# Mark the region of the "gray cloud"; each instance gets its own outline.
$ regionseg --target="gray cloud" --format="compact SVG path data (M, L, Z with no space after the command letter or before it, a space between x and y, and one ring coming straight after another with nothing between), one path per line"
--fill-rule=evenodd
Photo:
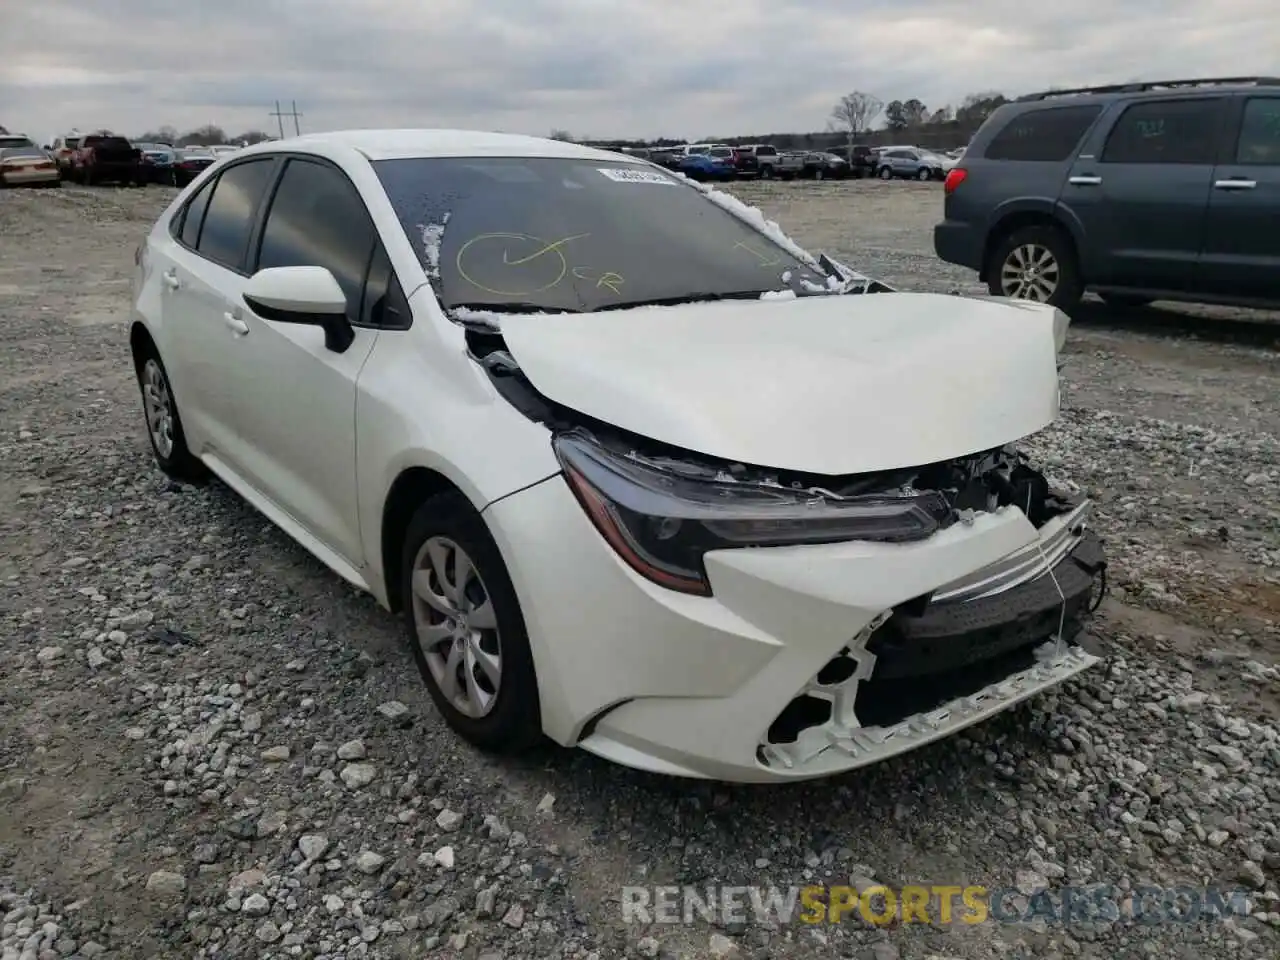
M297 100L308 130L353 126L460 126L540 133L559 126L584 136L680 136L821 129L837 96L857 88L886 99L918 97L931 107L958 102L967 92L997 88L1012 93L1050 86L1197 75L1280 72L1280 10L1272 0L1127 0L1120 4L1081 0L1069 5L1032 5L1023 0L976 0L964 6L942 0L734 0L681 0L668 4L644 0L327 0L223 0L218 4L175 4L170 0L44 0L8 6L0 39L0 123L46 138L72 127L105 126L131 133L166 123L185 129L213 121L233 130L272 128L272 100Z

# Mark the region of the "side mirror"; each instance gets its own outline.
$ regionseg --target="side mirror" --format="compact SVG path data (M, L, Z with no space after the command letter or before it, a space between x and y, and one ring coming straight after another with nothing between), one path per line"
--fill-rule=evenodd
M327 268L316 266L289 266L263 269L254 274L247 283L243 295L246 305L257 315L268 321L319 326L325 331L325 348L338 353L346 352L354 340L354 332L347 318L347 298L333 275Z

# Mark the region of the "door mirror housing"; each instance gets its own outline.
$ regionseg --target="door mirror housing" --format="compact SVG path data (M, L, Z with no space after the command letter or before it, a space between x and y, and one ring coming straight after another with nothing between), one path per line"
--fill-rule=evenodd
M325 330L325 348L339 353L345 352L354 340L354 332L347 317L347 299L336 279L328 269L320 266L290 266L263 269L254 274L247 283L243 295L246 305L257 315L270 322L316 325Z

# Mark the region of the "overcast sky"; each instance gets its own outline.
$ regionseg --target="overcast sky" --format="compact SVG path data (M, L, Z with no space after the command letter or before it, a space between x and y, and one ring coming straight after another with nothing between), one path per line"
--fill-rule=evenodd
M274 128L272 101L297 99L303 131L348 127L450 126L545 134L553 127L592 137L725 135L824 129L836 97L857 88L887 100L917 97L932 108L959 101L966 93L992 88L1014 93L1061 85L1243 73L1280 73L1280 5L1274 0L1081 0L1041 3L1028 0L574 0L0 0L0 124L46 139L70 129L107 127L132 136L165 123L184 130L213 121L231 132Z

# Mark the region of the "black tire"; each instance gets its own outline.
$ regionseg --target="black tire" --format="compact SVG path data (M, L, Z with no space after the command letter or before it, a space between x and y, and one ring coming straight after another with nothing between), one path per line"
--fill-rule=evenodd
M932 171L928 168L922 168L917 173L916 179L922 182L930 180L933 176Z
M1057 266L1057 284L1046 302L1065 310L1077 305L1083 293L1083 284L1073 243L1063 231L1053 226L1039 225L1015 230L997 243L987 269L988 292L996 296L1013 296L1005 291L1002 279L1003 267L1017 249L1027 246L1038 247L1048 252Z
M1153 298L1133 294L1121 293L1100 293L1100 298L1109 306L1117 308L1139 309L1147 306L1154 302Z
M760 168L760 178L768 180L773 178L773 170L772 166L765 165Z
M506 565L481 516L461 494L452 492L432 497L420 506L407 527L402 550L402 572L403 622L411 650L428 691L450 727L468 742L485 751L502 754L523 753L542 739L540 703L536 675L524 619ZM414 561L430 537L445 537L465 551L494 610L501 661L501 676L493 708L486 714L477 718L463 714L441 691L418 639L413 588Z
M890 181L893 177L892 168L885 166L880 168L878 175L879 179L886 181Z
M813 174L813 178L820 181L825 179L825 172L819 168L814 170Z
M158 466L170 478L192 484L201 484L208 480L209 469L190 451L166 369L153 345L148 343L140 348L135 355L135 370L142 400L147 435ZM151 374L150 367L153 363L164 383L171 420L170 435L172 439L172 448L166 453L161 449L151 428L148 411L148 381Z

